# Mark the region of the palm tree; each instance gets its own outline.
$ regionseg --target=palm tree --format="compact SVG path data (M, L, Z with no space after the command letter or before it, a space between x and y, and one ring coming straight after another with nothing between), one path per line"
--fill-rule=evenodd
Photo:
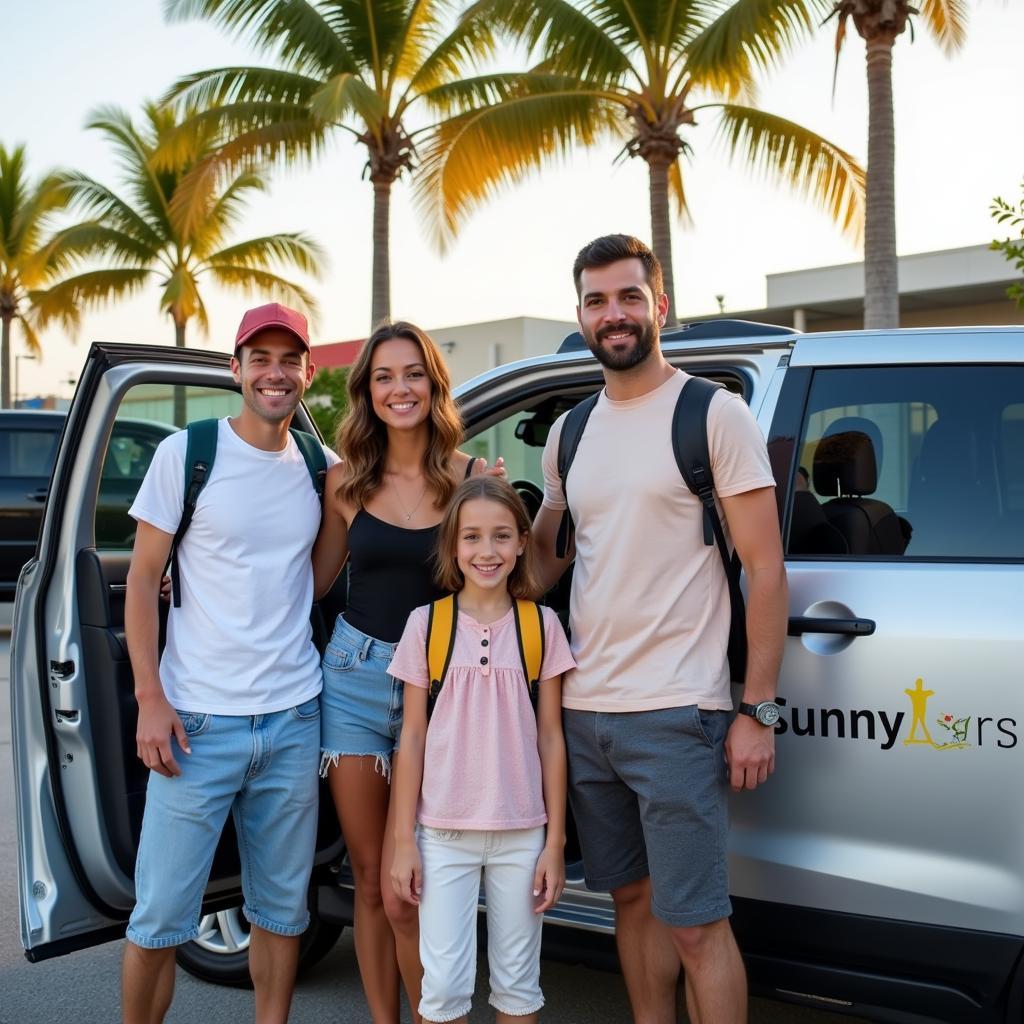
M503 29L542 58L530 72L491 85L499 101L461 114L439 125L419 178L419 197L424 208L435 213L435 232L443 240L473 208L550 158L567 154L573 146L609 135L623 142L622 154L643 159L649 168L652 243L665 273L665 288L671 302L668 323L675 322L674 277L671 251L669 196L674 197L679 216L687 216L682 159L693 154L690 137L700 118L714 115L729 152L822 205L843 230L856 239L862 224L863 172L850 154L806 128L750 105L755 75L777 61L798 36L809 33L815 22L808 9L830 10L831 0L622 0L477 0L463 16L463 24L482 23Z
M253 156L316 156L334 131L341 131L366 148L368 174L374 193L371 321L374 325L390 314L389 223L391 191L396 180L415 165L417 139L430 129L430 111L442 111L481 94L486 85L461 80L464 69L493 49L490 27L478 21L446 30L443 23L453 21L453 0L194 0L165 0L165 12L170 18L206 17L254 42L275 56L278 67L228 67L198 72L179 81L167 96L202 108L201 120L216 124L231 140L217 155L216 162L230 166ZM179 199L187 221L195 198L187 188ZM423 109L418 128L412 124L416 108Z
M25 147L18 146L9 151L0 143L0 332L0 408L10 408L11 325L17 319L29 350L38 355L41 351L38 334L51 321L58 321L71 331L78 325L78 308L68 297L55 296L50 289L84 253L69 232L56 230L53 218L67 207L70 197L68 175L63 172L49 172L33 183L28 180Z
M837 59L845 38L847 24L850 19L866 44L868 99L868 153L864 267L865 271L864 327L869 330L899 327L899 301L895 228L895 138L892 81L892 51L896 38L904 32L912 15L919 12L906 0L835 0L833 12L838 15L836 42ZM965 0L922 0L919 14L948 55L961 48L966 36L967 7Z
M200 286L202 280L248 294L276 297L316 314L316 302L303 287L279 275L277 269L290 266L315 277L325 257L317 244L302 233L279 233L226 244L229 231L237 223L249 193L265 190L266 181L255 167L245 168L227 179L219 173L206 173L193 187L192 216L186 225L174 214L174 200L183 180L215 150L219 140L210 126L196 122L186 136L175 135L181 159L173 169L155 170L153 156L164 138L179 127L174 111L146 104L140 129L126 112L113 106L96 111L87 126L103 133L119 155L127 198L88 176L74 173L67 178L74 204L93 219L65 233L80 247L104 254L106 265L66 279L52 289L54 299L85 308L138 290L152 282L160 284L160 309L172 318L176 346L184 347L187 325L194 317L205 333L209 326ZM175 397L175 423L184 424L184 391Z

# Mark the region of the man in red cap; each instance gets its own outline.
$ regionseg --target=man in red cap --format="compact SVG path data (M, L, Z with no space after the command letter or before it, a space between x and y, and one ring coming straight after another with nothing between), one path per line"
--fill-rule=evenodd
M246 312L239 327L230 367L244 398L240 414L218 422L216 454L177 553L181 602L170 609L165 649L158 654L158 594L184 504L187 440L184 430L162 441L130 511L138 526L126 593L126 633L139 709L136 749L150 772L135 874L137 903L129 923L123 970L123 1016L127 1024L153 1024L163 1019L173 996L176 945L196 939L201 902L224 821L233 812L241 859L245 915L252 926L249 963L255 991L256 1021L269 1024L287 1021L302 933L308 925L306 892L314 853L318 800L320 666L308 619L313 595L311 552L322 510L303 456L288 430L294 413L313 377L306 318L295 311L274 302Z

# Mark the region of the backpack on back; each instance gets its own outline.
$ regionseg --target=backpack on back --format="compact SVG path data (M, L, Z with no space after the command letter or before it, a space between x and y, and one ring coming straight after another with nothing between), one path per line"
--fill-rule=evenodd
M728 583L731 611L728 653L730 676L733 682L742 683L745 676L747 656L745 605L739 582L741 567L738 557L729 550L715 500L714 482L707 438L707 416L712 397L724 386L700 377L690 377L683 386L676 403L672 424L673 453L681 475L688 488L701 502L703 509L703 538L705 545L717 545ZM576 405L566 416L559 439L557 465L564 493L568 475L589 418L600 396L599 391ZM572 518L568 506L563 513L556 540L556 553L559 558L565 557L573 530Z
M428 616L426 643L427 664L430 681L427 698L427 716L429 721L449 668L456 637L458 607L456 595L449 595L432 603ZM544 652L544 627L541 607L535 602L518 598L512 603L520 658L531 703L536 713L539 692L539 684Z
M181 518L172 542L168 562L172 583L172 599L175 607L180 607L181 603L178 563L178 551L180 544L192 521L199 495L206 483L215 460L220 420L213 418L192 422L187 425L187 441L184 480L184 504ZM290 427L289 432L302 455L319 501L322 506L327 467L327 460L319 440L307 432Z

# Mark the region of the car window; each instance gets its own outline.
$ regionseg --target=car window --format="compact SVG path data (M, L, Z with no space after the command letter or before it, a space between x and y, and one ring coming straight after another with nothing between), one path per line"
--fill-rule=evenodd
M878 557L991 559L1024 557L1024 367L935 367L840 368L817 371L812 380L799 448L799 465L791 496L787 554L860 559Z
M0 433L0 477L26 477L48 479L52 472L61 425L55 422L52 426L6 430Z
M236 392L224 389L201 387L177 388L171 385L143 384L129 389L120 403L105 453L95 516L96 548L129 548L134 544L135 523L128 513L158 445L166 437L180 428L174 424L177 417L184 423L200 419L238 414L242 400ZM175 417L175 391L184 401L184 416Z

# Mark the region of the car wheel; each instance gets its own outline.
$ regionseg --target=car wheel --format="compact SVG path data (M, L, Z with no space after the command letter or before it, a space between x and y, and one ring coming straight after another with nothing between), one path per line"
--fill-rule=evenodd
M239 906L204 916L200 920L198 938L177 948L177 961L184 970L196 977L215 984L237 987L252 987L248 967L248 953L251 929ZM300 974L318 962L332 949L344 928L339 925L327 924L313 914L308 928L301 938L298 970Z

